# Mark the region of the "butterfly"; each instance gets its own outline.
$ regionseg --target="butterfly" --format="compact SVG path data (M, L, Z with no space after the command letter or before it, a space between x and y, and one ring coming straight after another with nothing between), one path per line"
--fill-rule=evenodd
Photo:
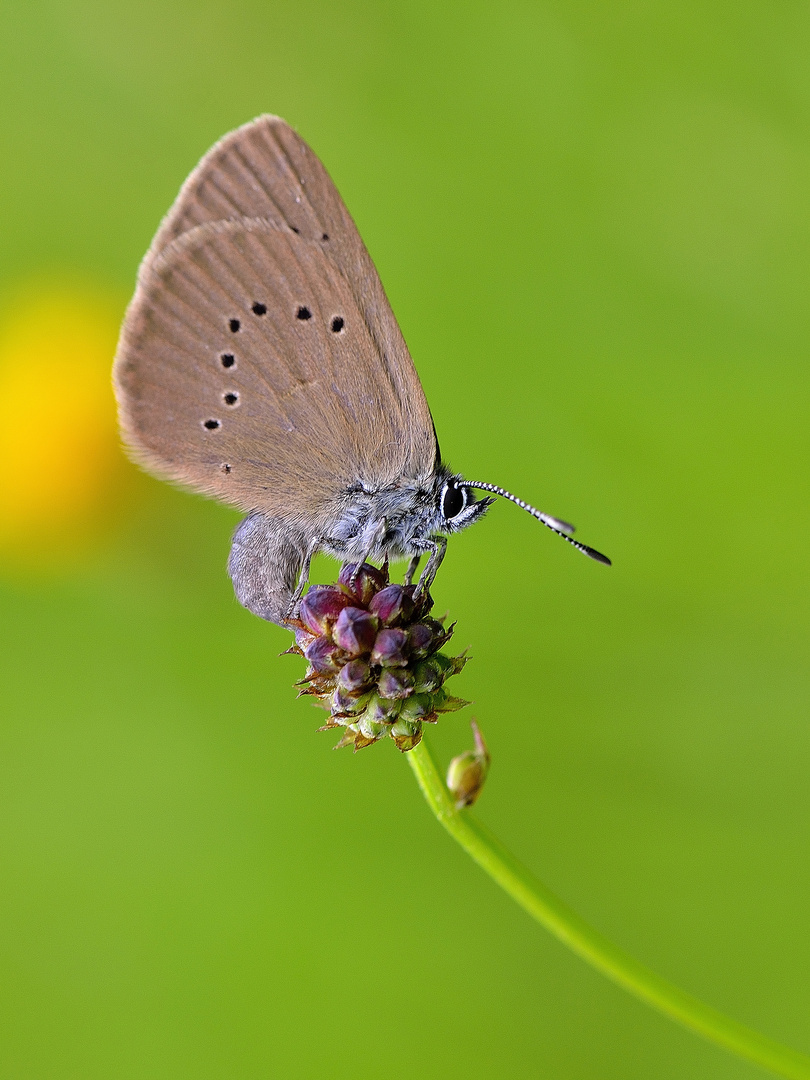
M293 615L309 575L310 561L319 550L361 564L366 560L411 557L405 581L411 582L422 556L428 557L417 588L429 588L444 556L449 535L478 521L498 494L512 501L592 558L609 565L607 557L572 538L573 526L535 509L497 485L466 480L443 463L429 406L408 350L370 256L336 188L319 159L294 130L280 118L266 114L226 135L207 153L183 185L140 266L136 290L125 317L113 370L122 434L132 456L150 472L248 512L234 533L228 567L239 602L258 616L282 625Z

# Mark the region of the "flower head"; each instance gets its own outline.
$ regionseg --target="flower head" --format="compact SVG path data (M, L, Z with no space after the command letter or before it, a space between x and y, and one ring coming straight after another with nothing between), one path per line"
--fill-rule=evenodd
M390 584L387 569L351 563L343 565L336 585L311 587L301 602L298 618L290 621L297 642L289 651L304 657L309 665L299 694L312 696L331 714L323 730L338 728L344 729L336 748L351 745L356 751L388 736L405 753L421 741L423 723L436 723L439 713L455 711L468 703L446 693L444 682L464 667L466 656L449 657L440 651L452 637L453 628L429 615L433 602L427 589L418 592L415 585Z

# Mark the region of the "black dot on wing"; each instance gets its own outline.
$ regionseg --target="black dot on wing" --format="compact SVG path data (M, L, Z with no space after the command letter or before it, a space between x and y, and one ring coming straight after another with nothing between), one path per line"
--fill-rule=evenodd
M258 316L262 316L266 314L267 310L267 306L263 303L259 302L255 302L252 306L252 310L254 314Z
M233 368L235 365L235 358L233 354L225 353L220 355L220 362L224 368Z
M310 309L305 306L299 306L296 314L298 319L303 321L311 319L312 315Z
M334 333L338 333L342 331L345 325L344 320L341 316L334 316L331 321L331 329Z
M209 419L203 422L203 427L208 430L211 431L219 429L221 426L221 421L217 419Z
M235 333L239 331L241 325L240 320L232 317L229 321L229 327L231 332Z
M231 392L227 392L223 394L223 399L225 403L230 406L235 406L239 400L239 396L237 392L233 391Z

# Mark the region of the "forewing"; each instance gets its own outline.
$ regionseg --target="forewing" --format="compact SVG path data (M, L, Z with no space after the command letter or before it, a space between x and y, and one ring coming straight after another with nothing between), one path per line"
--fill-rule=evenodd
M352 285L321 245L267 218L239 218L191 226L145 262L123 329L114 371L124 436L138 460L157 473L248 510L262 510L315 529L328 519L342 492L358 482L373 485L392 483L413 471L409 409L391 370L380 362L378 347Z
M375 348L355 358L359 384L366 385L384 377L395 387L406 422L402 435L408 449L407 475L422 477L429 475L435 466L437 451L434 429L426 398L406 345L372 261L352 219L323 164L292 128L279 117L264 115L228 134L206 155L187 180L158 233L144 263L144 274L163 249L184 233L206 222L261 217L320 246L348 283Z

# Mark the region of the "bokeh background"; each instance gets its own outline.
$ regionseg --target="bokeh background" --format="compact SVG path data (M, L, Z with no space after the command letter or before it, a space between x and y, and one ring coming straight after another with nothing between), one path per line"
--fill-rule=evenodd
M639 1006L549 939L454 848L426 811L405 762L390 743L336 755L316 713L291 690L302 663L277 656L287 637L238 607L223 568L235 514L140 475L118 452L109 365L138 262L184 177L216 137L264 110L285 115L326 161L376 261L428 392L446 458L469 476L495 481L580 526L580 536L615 558L612 571L586 561L507 503L453 543L434 592L475 657L458 683L488 737L495 761L478 813L530 866L592 922L664 975L768 1034L810 1051L808 607L810 267L810 10L806 4L508 0L494 4L213 0L7 0L0 15L0 670L0 1074L15 1080L234 1080L334 1078L734 1078L760 1075ZM429 734L443 762L471 743L463 712ZM315 576L328 581L336 566L322 559Z

